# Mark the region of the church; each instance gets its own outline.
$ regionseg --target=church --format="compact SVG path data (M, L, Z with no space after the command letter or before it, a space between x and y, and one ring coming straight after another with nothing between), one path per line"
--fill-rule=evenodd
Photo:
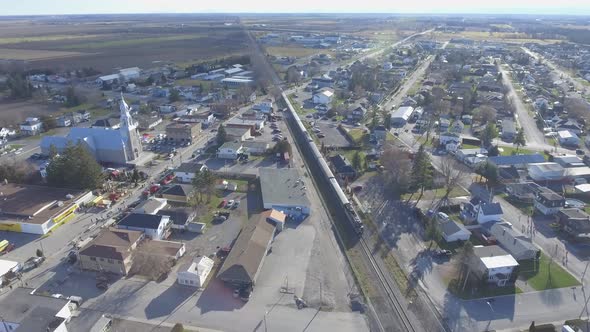
M41 150L43 155L49 155L52 146L54 146L59 154L64 151L68 144L76 144L80 142L90 151L99 163L109 163L123 165L131 162L137 159L142 151L139 134L137 129L138 125L132 118L130 112L130 108L121 96L120 107L120 128L115 130L103 128L83 128L73 127L66 137L54 136L44 137L41 143Z

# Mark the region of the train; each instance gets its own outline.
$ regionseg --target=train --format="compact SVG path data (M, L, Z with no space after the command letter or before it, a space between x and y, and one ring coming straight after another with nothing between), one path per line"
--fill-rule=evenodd
M316 145L307 129L293 107L285 93L282 93L282 96L296 125L296 130L306 144L308 149L326 181L332 192L338 199L338 201L345 212L351 225L356 233L360 236L364 230L364 226L358 214L344 192L320 151Z

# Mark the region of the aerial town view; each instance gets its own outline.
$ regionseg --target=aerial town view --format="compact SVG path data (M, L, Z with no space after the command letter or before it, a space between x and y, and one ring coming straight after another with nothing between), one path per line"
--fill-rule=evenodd
M0 19L0 332L295 332L411 331L416 332L511 331L590 332L590 270L590 68L590 2L536 0L478 2L421 0L414 3L307 1L292 3L223 0L218 3L144 0L113 1L24 0L3 4Z

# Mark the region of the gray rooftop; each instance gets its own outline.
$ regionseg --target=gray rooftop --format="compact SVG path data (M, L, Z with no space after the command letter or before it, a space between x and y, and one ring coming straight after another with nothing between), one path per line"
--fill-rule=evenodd
M51 297L29 294L34 290L26 288L16 288L0 300L0 310L3 320L16 323L20 323L38 308L41 309L37 312L39 313L43 312L43 317L47 318L47 313L52 311L53 315L44 322L46 328L49 326L51 322L55 320L55 315L70 302L66 299L58 299ZM38 330L27 330L30 331L40 331Z
M503 214L502 208L500 204L501 203L496 202L494 203L481 203L481 211L482 211L484 215L496 215Z
M540 154L525 154L523 155L500 156L488 157L488 161L493 163L498 166L513 165L524 164L535 163L539 163L544 162L544 157Z
M496 223L495 222L491 227L490 232L496 239L500 245L510 253L516 260L527 259L531 259L536 258L537 253L539 250L535 245L531 243L529 239L507 226Z
M303 185L302 181L298 181L301 177L297 170L292 168L287 169L287 168L280 169L276 168L260 168L259 170L262 194L263 200L265 204L278 205L309 206L310 204L306 194L306 189L303 189Z

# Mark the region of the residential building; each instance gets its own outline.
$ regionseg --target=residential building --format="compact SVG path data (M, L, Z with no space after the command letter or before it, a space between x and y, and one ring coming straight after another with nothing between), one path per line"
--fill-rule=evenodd
M272 99L266 99L256 104L252 107L252 109L260 111L261 113L268 114L272 112L273 104L273 103Z
M160 257L164 259L173 263L177 262L186 252L186 248L185 244L181 242L160 240L148 240L140 243L136 252L152 256Z
M270 145L268 142L258 141L247 141L243 143L243 147L245 150L245 152L251 155L261 155L267 153L270 149Z
M197 256L193 261L186 266L180 268L177 274L177 281L179 284L194 287L201 288L205 286L205 283L214 265L214 261L206 256Z
M438 222L438 227L441 233L444 240L449 243L460 241L466 241L470 239L471 233L465 226L454 221L449 218L445 220L440 219Z
M113 228L109 228L100 232L97 237L81 248L78 252L79 265L82 269L126 275L131 269L133 252L145 236L143 231L135 230L129 230Z
M235 127L241 127L250 128L252 137L256 135L256 131L261 129L264 128L265 123L264 119L246 119L242 117L241 119L237 118L234 118L226 122L225 125L226 128Z
M586 166L582 159L575 155L570 155L565 154L561 155L553 155L553 162L557 163L564 168L582 167Z
M16 135L16 131L11 129L9 129L5 127L1 127L0 130L0 138L2 139L6 139L7 137Z
M531 239L517 232L505 224L499 223L492 223L489 233L496 239L497 243L518 261L538 259L540 256L541 251L533 244Z
M565 198L549 189L543 189L543 191L536 196L534 202L534 208L540 212L544 215L554 215L558 213L560 209L564 208L565 202Z
M168 141L173 142L177 144L183 144L185 143L192 144L199 135L201 131L198 125L194 123L173 123L168 125L167 125L165 130Z
M476 157L483 158L485 161L487 158L488 152L486 149L482 148L475 148L473 149L460 149L456 151L455 155L456 159L460 161L465 162L470 158Z
M174 184L166 188L162 189L161 193L162 197L169 201L179 203L187 204L189 201L194 191L192 185L184 184Z
M559 143L562 145L567 146L578 147L580 143L580 138L575 134L568 130L562 130L557 132L558 136Z
M19 287L9 292L0 301L0 309L1 317L0 332L31 332L35 331L58 332L68 332L67 323L69 323L73 312L77 307L73 302L67 299L37 294L35 289L23 288Z
M162 123L163 119L159 116L137 116L138 128L138 129L143 130L150 130L154 128L158 125Z
M79 190L48 187L44 186L24 185L8 183L3 182L0 186L0 230L43 235L47 233L55 227L70 220L75 217L80 206L91 201L94 197L90 191L83 191Z
M367 113L367 109L360 105L353 108L353 109L349 111L347 117L350 121L357 122L361 122L364 118Z
M191 183L197 173L208 169L206 165L201 163L189 162L182 163L176 170L175 168L174 172L175 178L179 181L183 183Z
M160 210L156 213L159 215L168 216L171 222L171 228L174 229L183 230L188 229L188 225L193 221L197 213L193 209L186 207L172 207L170 206Z
M536 163L543 163L545 160L543 155L536 153L534 154L513 155L507 156L500 156L488 157L487 161L499 167L506 166L513 166L519 169L525 169L529 164Z
M154 197L150 197L147 199L142 201L133 211L134 213L151 214L156 214L162 209L167 206L168 203L167 203L166 199L158 198Z
M237 159L239 154L243 153L245 150L242 143L240 142L227 142L218 148L217 156L218 158L235 160L236 159Z
M373 130L373 135L374 135L376 140L378 141L382 141L386 140L387 132L388 132L386 128L382 125L377 125Z
M275 226L270 223L261 213L253 217L253 219L246 223L235 242L231 250L220 269L217 275L218 278L227 284L241 288L254 286L274 236L275 232Z
M117 130L98 128L86 128L76 127L72 128L66 137L56 136L45 136L41 142L41 153L48 156L52 145L56 148L59 154L66 149L68 145L80 143L91 153L98 162L103 163L111 163L120 165L124 165L137 159L142 151L137 123L131 118L130 109L123 98L120 102L120 128Z
M460 134L449 132L445 132L440 134L439 139L439 144L445 146L448 144L453 144L457 145L460 144L461 140Z
M590 234L590 215L584 211L580 209L574 208L568 208L562 209L557 213L558 220L563 231L573 238L584 237L588 237Z
M28 117L24 122L20 124L20 130L21 134L29 136L33 136L38 134L42 132L43 128L43 125L39 118L33 117Z
M465 126L465 124L461 121L457 120L456 122L455 120L449 128L448 131L454 133L460 134L462 133Z
M250 128L240 127L227 127L225 128L227 141L231 141L232 142L236 141L243 142L251 138L251 132Z
M330 88L323 88L313 95L312 100L314 104L320 104L327 105L331 104L333 98L334 92L334 90Z
M64 115L56 118L56 125L59 127L68 127L72 125L72 119Z
M509 141L513 141L516 136L517 132L516 128L516 124L513 119L506 119L502 120L502 131L501 135L502 139Z
M250 78L244 78L232 77L230 78L225 78L221 79L221 83L229 88L238 88L242 86L247 86L252 85L254 84L254 80Z
M486 202L481 200L477 198L473 198L470 202L464 204L461 213L461 219L471 222L476 222L481 225L489 222L496 221L500 221L503 215L503 211L500 203L496 202Z
M329 158L331 162L336 174L338 174L342 179L347 178L351 180L355 179L357 174L355 169L344 155L339 154Z
M259 171L262 195L263 205L264 209L274 209L294 217L300 217L310 214L310 203L306 194L305 186L298 171L293 168L260 168Z
M318 87L319 88L325 88L323 87L331 88L334 86L335 80L330 77L325 75L321 77L312 78L312 80L311 84Z
M98 119L96 120L91 127L92 128L105 129L116 130L120 128L121 124L121 123L120 119L111 117L106 117L108 118Z
M168 216L155 215L140 213L130 213L118 222L116 226L120 229L135 230L144 232L146 236L154 240L159 240L167 238L169 234L171 223Z
M414 108L410 106L403 106L405 107L401 107L391 114L391 125L396 127L400 127L405 125L412 115L414 111Z
M471 271L480 278L485 280L487 283L491 283L496 285L502 287L514 279L513 276L514 269L520 264L508 253L503 249L496 245L490 246L474 246L471 267Z

